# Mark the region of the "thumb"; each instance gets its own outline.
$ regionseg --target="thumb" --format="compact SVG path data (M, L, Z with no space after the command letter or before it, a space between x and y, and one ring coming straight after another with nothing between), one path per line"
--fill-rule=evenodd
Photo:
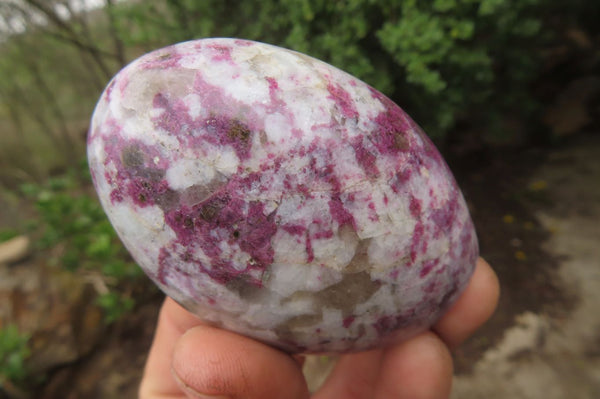
M249 338L208 326L203 325L189 329L177 342L173 356L172 371L175 379L183 391L191 398L272 399L286 398L295 399L308 399L309 395L307 386L298 363L289 355Z

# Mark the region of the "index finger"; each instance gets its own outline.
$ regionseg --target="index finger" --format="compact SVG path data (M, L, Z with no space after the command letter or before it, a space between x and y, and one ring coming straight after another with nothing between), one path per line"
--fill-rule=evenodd
M228 331L219 329L202 322L171 299L166 299L160 314L156 334L150 352L140 390L140 398L149 399L204 397L258 398L262 399L286 397L291 398L307 398L309 394L299 364L289 355L276 349L254 340Z
M177 383L171 376L171 362L164 359L171 359L175 346L179 339L185 332L191 328L202 324L202 322L170 298L167 297L162 306L158 320L157 327L152 346L150 350L139 392L139 398L166 397L185 397L181 392Z

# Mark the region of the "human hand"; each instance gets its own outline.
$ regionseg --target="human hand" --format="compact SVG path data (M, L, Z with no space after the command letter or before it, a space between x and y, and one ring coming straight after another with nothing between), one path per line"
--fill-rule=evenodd
M306 399L310 397L301 369L301 357L290 355L252 339L206 325L173 301L168 298L162 307L155 335L140 388L140 399L212 398L253 399ZM450 351L461 343L490 317L496 306L499 294L499 285L495 273L483 259L479 259L470 283L456 303L431 329L409 340L381 349L341 356L336 366L322 387L313 395L311 399L370 399L375 398L404 399L447 398L450 393L453 367Z

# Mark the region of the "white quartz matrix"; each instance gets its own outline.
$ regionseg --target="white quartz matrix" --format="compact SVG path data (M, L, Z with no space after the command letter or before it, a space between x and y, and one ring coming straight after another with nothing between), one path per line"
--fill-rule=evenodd
M342 352L364 350L409 337L430 327L456 299L471 276L478 252L476 235L464 199L443 159L421 129L394 103L376 90L342 71L306 55L258 42L220 38L185 42L147 54L123 69L109 84L95 108L88 139L88 156L94 183L106 213L132 256L162 290L206 322L268 343L290 352Z

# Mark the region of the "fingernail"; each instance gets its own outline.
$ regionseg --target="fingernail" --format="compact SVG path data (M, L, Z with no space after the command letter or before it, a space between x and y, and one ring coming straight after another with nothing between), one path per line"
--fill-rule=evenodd
M197 391L191 387L184 381L180 378L178 374L172 369L172 373L177 383L182 391L188 396L193 398L202 399L232 399L228 396L216 395L209 395L201 393Z

